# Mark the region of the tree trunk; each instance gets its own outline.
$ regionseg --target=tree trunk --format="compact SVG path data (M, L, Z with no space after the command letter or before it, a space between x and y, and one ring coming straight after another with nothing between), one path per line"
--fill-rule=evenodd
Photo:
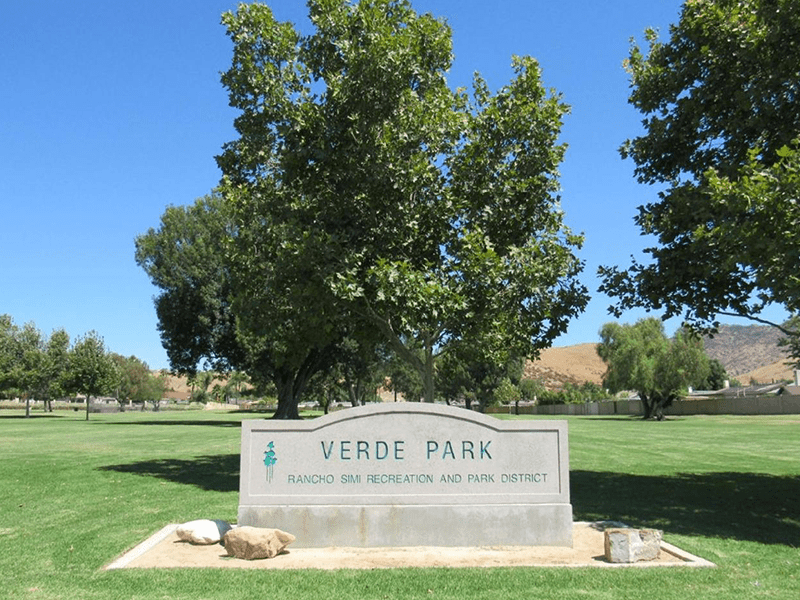
M284 376L280 378L276 377L275 383L278 391L278 405L272 419L292 419L296 420L300 419L298 408L298 399L293 392L294 384L293 378Z
M673 394L664 395L660 393L652 393L648 399L647 395L640 393L644 408L644 420L648 420L654 418L659 421L663 421L665 418L664 410L671 405L676 396Z
M654 406L653 401L647 397L647 395L640 393L640 397L642 401L644 410L644 414L643 419L648 420L652 417Z
M309 355L299 369L295 370L288 368L275 371L273 379L278 392L278 407L272 419L300 419L298 408L299 401L311 376L317 371L317 362L315 356Z
M358 378L354 381L347 376L345 376L345 385L347 389L348 396L353 408L363 404L362 399L363 399L362 381Z
M25 415L27 419L28 418L31 416L30 413L30 398L28 397L26 397L26 411Z
M433 345L431 340L427 338L425 345L425 360L423 376L424 396L424 402L429 403L433 403L435 400L434 377L434 362Z
M90 398L88 393L87 392L85 400L86 404L86 409L85 420L89 422L89 414Z

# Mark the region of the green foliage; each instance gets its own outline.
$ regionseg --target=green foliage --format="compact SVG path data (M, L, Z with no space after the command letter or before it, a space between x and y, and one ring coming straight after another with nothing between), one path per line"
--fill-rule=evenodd
M568 382L559 390L542 390L538 395L539 404L545 405L566 404L580 404L605 400L609 398L609 394L601 387L591 382L585 382L580 385Z
M786 354L792 358L791 366L795 369L800 369L800 316L794 315L783 324L783 328L788 332L787 336L778 341L778 345L785 349Z
M565 149L557 141L566 107L558 96L543 90L539 65L530 57L513 58L514 80L493 95L477 75L472 96L448 89L445 75L451 64L451 31L445 23L428 15L417 15L407 1L369 0L356 2L310 0L309 13L314 32L304 38L290 24L277 22L268 7L254 3L222 16L234 47L232 67L222 75L232 106L241 112L234 122L239 138L225 146L217 161L224 174L221 190L232 211L236 233L232 250L237 289L234 300L240 340L274 362L289 356L292 373L306 368L295 348L325 351L338 343L336 332L352 333L357 318L378 330L392 349L419 373L426 401L433 401L435 362L458 339L482 345L495 363L506 352L527 356L550 344L587 302L586 289L575 280L583 265L572 253L583 241L563 225L558 199L558 167Z
M190 395L190 402L195 402L201 404L206 404L214 399L213 398L210 388L215 377L215 373L211 371L199 371L187 378L191 390Z
M155 301L162 341L174 370L191 375L201 366L223 372L234 370L246 372L252 380L260 385L272 383L277 387L279 400L278 418L298 417L297 403L309 379L315 372L332 365L334 345L342 335L320 289L313 262L298 261L294 266L276 256L278 240L251 214L247 219L249 227L237 223L228 203L217 193L199 199L190 207L171 207L162 215L160 227L136 238L136 261L162 291ZM204 402L210 400L210 394L203 393L196 400Z
M489 406L499 403L518 399L520 393L517 387L521 379L525 361L521 358L506 355L504 362L493 362L500 356L495 353L484 353L482 348L459 344L444 356L437 371L437 385L445 399L449 401L464 401L467 409L471 409L473 402L477 402L478 410L482 412Z
M16 326L10 316L4 314L0 319L0 390L5 389L16 393L26 399L26 417L30 414L30 401L42 384L45 374L45 345L40 331L36 328L34 323L27 323L21 327Z
M224 203L219 195L211 194L186 207L169 207L162 216L159 229L152 229L135 239L137 264L146 271L154 285L163 291L154 299L162 343L174 371L193 375L201 365L223 371L233 368L241 368L244 361L244 354L236 338L235 318L230 309L232 289L230 273L226 262L225 245L231 233L231 222L224 210Z
M113 360L107 351L103 340L96 332L92 331L76 341L69 354L69 373L67 386L70 390L82 394L86 397L86 420L89 420L90 397L113 393L119 381L119 373Z
M32 322L26 324L21 328L14 324L13 319L8 315L0 315L0 393L18 395L26 399L26 416L30 416L30 400L42 400L46 409L51 409L51 401L66 395L66 380L69 368L69 335L62 329L54 331L49 338L45 338Z
M141 404L143 411L147 402L152 402L157 411L160 402L164 395L167 386L165 377L161 375L154 375L145 362L135 356L125 357L112 353L111 357L116 366L118 376L116 392L118 401L122 409L126 403Z
M702 382L698 383L697 388L704 390L719 390L724 388L726 380L730 385L734 385L730 380L724 365L718 359L710 359L708 362L709 368L709 372L707 376Z
M544 384L541 381L532 379L522 379L519 384L521 400L529 402L538 401L546 391Z
M52 412L52 401L67 396L67 386L70 369L70 357L69 353L70 343L70 337L64 329L57 329L51 333L50 337L46 341L39 380L39 385L36 391L37 399L43 400L46 408Z
M385 368L385 373L388 380L390 391L401 394L406 401L421 401L424 393L422 381L419 372L412 367L409 362L398 357L396 353L390 353ZM451 400L456 398L458 392L453 392L453 396L448 394L448 389L441 389L444 398ZM443 365L440 365L439 373L441 373Z
M603 384L612 393L625 390L635 390L638 394L645 408L644 419L655 416L659 420L663 420L663 411L684 393L688 387L700 384L709 376L710 370L702 339L687 330L679 330L672 340L666 338L661 320L653 318L639 320L635 325L612 323L605 324L600 331L601 342L596 350L608 367Z
M521 400L521 392L519 386L512 383L510 379L506 377L501 380L494 392L494 404L512 404Z
M133 356L127 358L108 352L99 334L91 332L71 346L69 334L63 329L54 330L49 337L44 337L32 322L18 328L9 315L0 315L0 392L26 398L26 416L30 416L30 400L42 401L45 411L52 411L52 401L76 392L87 395L87 420L90 396L116 393L118 400L137 403L149 401L157 402L162 398L166 385L164 378L153 376L144 362Z
M634 160L639 181L663 187L658 200L640 207L636 221L643 234L657 237L657 245L646 250L654 260L644 263L635 262L626 270L602 267L602 290L618 298L611 310L616 314L636 305L664 311L667 317L681 316L696 329L714 330L719 314L732 314L756 319L765 306L778 303L794 314L800 307L800 292L794 270L800 246L797 228L798 168L800 164L796 140L800 134L800 80L796 66L800 63L800 4L794 0L699 0L685 3L679 23L671 28L669 40L661 43L653 31L647 33L649 48L646 52L633 44L628 62L632 86L629 102L645 115L645 134L624 143L621 154Z

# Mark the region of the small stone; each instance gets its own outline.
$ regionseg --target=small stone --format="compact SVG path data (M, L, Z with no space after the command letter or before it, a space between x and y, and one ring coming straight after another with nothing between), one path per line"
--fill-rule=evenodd
M276 529L260 528L249 526L242 526L230 530L223 536L223 542L228 555L247 560L273 558L279 554L296 539L294 535Z
M613 528L605 530L604 548L606 560L613 563L632 563L640 561L648 561L657 559L660 555L662 532L658 530L652 529Z
M176 532L180 540L195 544L208 545L220 542L225 534L231 529L231 525L225 521L217 520L200 519L188 522L181 525L177 528Z

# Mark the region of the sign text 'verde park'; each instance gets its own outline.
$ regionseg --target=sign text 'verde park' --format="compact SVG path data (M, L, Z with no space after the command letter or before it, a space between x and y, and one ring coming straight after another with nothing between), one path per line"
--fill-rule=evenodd
M404 460L406 456L406 440L387 441L383 440L372 441L362 440L341 440L337 441L320 441L322 453L325 460L335 459L344 460ZM436 458L458 460L492 459L489 449L492 440L485 441L481 440L477 441L467 440L456 441L446 440L442 442L435 440L426 440L425 445L425 455L428 460Z

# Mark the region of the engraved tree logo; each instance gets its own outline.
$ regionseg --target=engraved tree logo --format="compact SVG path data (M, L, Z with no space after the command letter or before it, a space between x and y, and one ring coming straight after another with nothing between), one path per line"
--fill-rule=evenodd
M267 445L267 449L264 453L264 462L266 469L266 479L268 483L272 483L273 473L273 467L277 460L276 453L274 449L274 444L271 440Z

